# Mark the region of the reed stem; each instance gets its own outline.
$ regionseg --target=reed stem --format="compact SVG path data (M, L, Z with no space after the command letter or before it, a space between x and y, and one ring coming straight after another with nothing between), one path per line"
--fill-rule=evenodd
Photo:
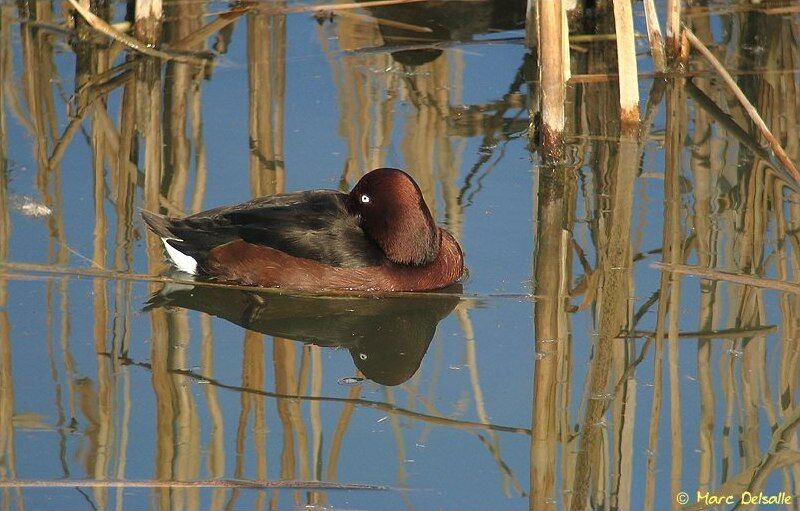
M638 127L640 113L639 107L638 72L636 57L632 6L630 0L614 0L614 10L619 78L620 118L623 130Z
M561 0L538 0L539 26L539 47L538 47L542 121L542 153L545 160L556 161L562 159L564 152L565 104L564 55L562 29L562 12L563 6Z

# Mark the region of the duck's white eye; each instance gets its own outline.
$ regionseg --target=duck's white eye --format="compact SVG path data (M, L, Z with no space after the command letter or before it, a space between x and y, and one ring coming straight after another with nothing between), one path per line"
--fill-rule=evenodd
M369 203L371 199L370 198L367 194L362 194L360 198L361 202L364 203Z

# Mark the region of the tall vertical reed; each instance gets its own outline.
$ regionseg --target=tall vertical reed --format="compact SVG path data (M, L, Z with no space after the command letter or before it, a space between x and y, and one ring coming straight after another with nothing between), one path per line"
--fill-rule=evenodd
M547 161L557 161L564 157L565 104L565 77L566 73L564 57L565 53L563 33L563 4L561 0L538 0L538 24L539 32L538 45L539 75L541 99L542 139L542 153ZM530 26L526 30L534 30Z

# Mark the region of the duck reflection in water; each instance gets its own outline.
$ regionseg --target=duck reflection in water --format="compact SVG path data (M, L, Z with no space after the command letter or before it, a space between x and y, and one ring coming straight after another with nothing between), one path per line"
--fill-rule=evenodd
M343 347L348 349L358 370L367 378L377 383L388 386L398 385L410 379L417 371L435 333L438 323L452 312L459 302L460 285L451 286L435 294L408 297L300 296L218 287L169 284L148 300L145 309L178 307L198 311L221 318L253 331L325 347Z

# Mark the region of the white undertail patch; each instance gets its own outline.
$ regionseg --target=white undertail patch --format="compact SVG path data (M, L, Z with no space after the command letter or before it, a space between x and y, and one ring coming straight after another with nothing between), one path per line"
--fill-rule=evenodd
M161 238L169 258L177 269L185 273L196 275L197 269L197 261L192 257L181 252L172 246L166 241L170 238Z

